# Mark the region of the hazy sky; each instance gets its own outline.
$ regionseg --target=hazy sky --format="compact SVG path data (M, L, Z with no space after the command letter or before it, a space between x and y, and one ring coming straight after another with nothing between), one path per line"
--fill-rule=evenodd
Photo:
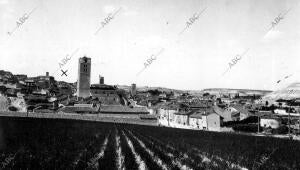
M0 0L0 69L8 70L16 74L27 74L31 76L43 75L47 70L58 80L73 82L77 81L78 58L85 55L92 58L92 83L97 83L99 74L104 75L106 84L117 84L121 85L135 83L139 86L143 85L195 90L214 87L264 89L273 90L284 87L288 84L300 80L300 8L298 0L210 0L204 1L194 0L55 0ZM62 69L67 71L68 77L62 76L59 67L59 63L68 54L78 50ZM16 22L26 13L28 13L36 8L26 21L10 35L6 32L10 32L17 26ZM121 10L95 35L95 33L107 16L119 9ZM161 49L165 49L145 70L138 74L144 67L144 63L153 55L157 54ZM179 34L186 27L189 20L195 13L199 14L204 8L206 10L183 33ZM247 53L230 69L222 76L229 67L229 63L236 55L244 53L248 49ZM272 22L280 15L285 13L290 9L288 13L276 23L272 29L268 32ZM287 80L283 78L292 74ZM283 79L280 83L276 81Z

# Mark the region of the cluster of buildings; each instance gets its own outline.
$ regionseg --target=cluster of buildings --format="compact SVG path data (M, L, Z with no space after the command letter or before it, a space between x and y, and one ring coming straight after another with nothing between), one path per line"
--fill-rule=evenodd
M156 120L158 125L171 127L215 131L236 131L248 129L250 131L260 131L260 128L267 129L277 129L283 126L289 127L289 132L299 132L300 104L300 99L293 99L292 101L280 99L271 104L267 102L264 103L258 102L264 94L244 92L241 90L230 91L226 93L207 91L197 94L176 90L165 90L162 88L150 88L142 90L137 90L136 83L126 88L119 86L105 84L103 76L99 75L99 83L95 84L91 84L91 58L83 57L78 59L78 80L74 83L69 83L61 81L56 81L54 77L50 76L47 71L45 75L34 77L27 77L27 75L13 75L12 73L0 70L0 111L9 111L30 112L43 113L41 112L54 113L103 114L134 115L141 118L146 119Z
M157 98L160 102L153 105L154 102L153 97L147 97L150 104L147 104L150 109L150 113L158 115L159 124L163 126L179 128L193 129L215 131L233 131L256 132L269 131L273 129L275 133L277 129L283 127L290 128L290 132L293 133L299 134L300 112L291 112L291 108L295 108L298 106L290 106L290 110L287 110L283 107L273 105L269 106L258 104L255 101L262 96L256 95L248 95L248 96L236 94L212 94L204 93L200 96L197 96L183 93L164 98L160 98L161 94Z
M237 105L231 105L226 107L222 107L222 105L219 105L211 99L202 100L180 103L175 102L163 104L157 107L158 108L153 107L154 111L159 117L159 121L162 126L178 127L180 128L195 129L215 131L221 131L223 126L223 122L236 121L240 121L245 119L249 117L253 114L248 111L241 105L235 104Z
M103 113L118 113L133 114L137 115L142 114L150 114L146 107L136 105L133 101L128 99L133 95L136 94L136 85L134 84L129 92L112 85L108 85L104 83L104 76L99 75L99 84L91 84L91 58L83 57L78 60L78 81L75 83L69 83L61 81L57 81L47 72L45 76L27 77L27 75L14 75L10 72L0 71L0 111L9 111L32 112L43 113L41 112L66 113L94 114ZM23 106L12 105L12 99L23 101Z

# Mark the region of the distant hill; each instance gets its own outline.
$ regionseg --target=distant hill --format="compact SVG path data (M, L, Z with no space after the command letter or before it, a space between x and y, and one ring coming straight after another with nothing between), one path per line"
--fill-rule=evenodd
M243 89L235 89L219 88L210 88L208 89L204 89L203 88L202 93L219 94L233 94L238 93L246 95L259 95L263 96L272 92L273 91L265 90L259 90Z
M199 90L180 90L167 88L161 87L155 87L141 86L136 88L139 91L157 90L166 92L170 92L172 91L178 93L188 93L194 95L201 95L205 93L216 94L233 94L237 93L247 95L258 95L263 96L272 92L273 91L263 90L259 90L241 89L234 89L218 88L214 88ZM126 90L126 91L130 91L131 86L123 85L117 85L118 88Z
M291 99L300 98L300 82L295 82L285 88L273 92L268 94L263 97L263 100L274 100L283 99L287 100Z
M183 93L188 91L173 89L161 87L157 87L141 86L137 86L137 91L143 91L154 90L158 89L157 90L166 92L170 92L172 91L178 93ZM128 91L130 91L131 87L132 86L124 85L117 85L118 88L121 89Z

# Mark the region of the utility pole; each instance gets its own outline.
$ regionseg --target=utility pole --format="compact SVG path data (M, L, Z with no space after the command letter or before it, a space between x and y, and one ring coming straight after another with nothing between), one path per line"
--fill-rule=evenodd
M291 106L289 107L288 120L288 132L289 138L291 138L290 129L290 116Z
M258 114L257 118L258 116L258 126L257 129L258 127L257 131L258 129L257 133L259 133L260 121L260 116Z
M170 123L169 112L169 107L168 109L168 127L170 127Z

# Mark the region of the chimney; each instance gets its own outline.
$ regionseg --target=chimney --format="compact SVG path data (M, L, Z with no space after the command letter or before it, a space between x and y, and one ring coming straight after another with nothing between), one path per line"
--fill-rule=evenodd
M48 77L49 76L49 72L46 72L46 76Z

